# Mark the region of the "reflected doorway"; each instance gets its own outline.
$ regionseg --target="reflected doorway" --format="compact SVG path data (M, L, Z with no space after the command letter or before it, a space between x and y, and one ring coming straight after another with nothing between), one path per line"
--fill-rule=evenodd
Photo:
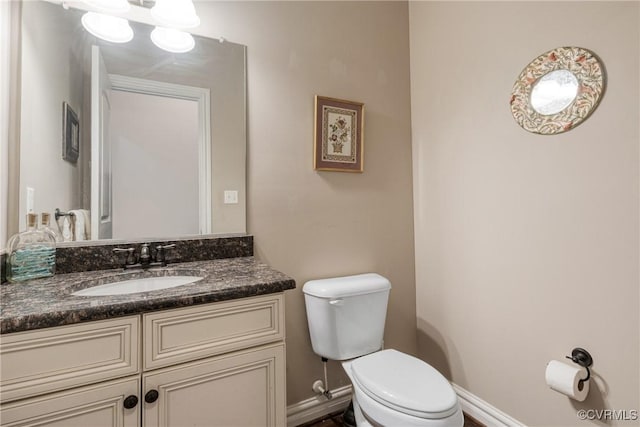
M112 196L112 239L139 238L172 235L196 235L200 233L199 214L199 172L197 166L199 161L198 144L198 106L195 101L133 92L113 90L111 96L110 136L111 140Z

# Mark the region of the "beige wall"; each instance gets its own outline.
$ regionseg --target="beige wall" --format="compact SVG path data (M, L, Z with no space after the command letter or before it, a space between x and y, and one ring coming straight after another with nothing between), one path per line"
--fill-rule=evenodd
M639 2L539 2L414 2L410 3L411 77L418 334L419 352L461 386L529 426L566 426L600 424L578 421L576 409L640 409L638 233L639 131ZM608 75L607 91L595 114L577 128L559 136L538 136L522 130L511 117L508 101L514 80L529 61L551 48L568 45L582 46L593 50L603 59ZM595 379L588 400L580 405L547 388L543 377L547 361L562 358L576 346L583 346L593 354Z
M198 2L196 6L204 24L198 31L248 45L248 231L254 235L257 256L296 279L299 288L286 292L288 403L294 403L312 396L311 382L322 377L321 361L311 350L301 287L309 279L374 271L389 277L393 285L387 321L385 345L415 353L414 265L413 248L408 30L408 8L405 2ZM365 172L360 174L313 171L313 100L315 94L365 102ZM336 387L348 383L337 363L330 365L330 385Z

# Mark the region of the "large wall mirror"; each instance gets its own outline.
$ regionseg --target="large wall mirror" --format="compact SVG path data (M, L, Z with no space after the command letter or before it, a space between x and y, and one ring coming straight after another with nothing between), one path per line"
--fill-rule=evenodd
M174 54L158 49L149 38L153 26L131 22L135 37L129 43L117 44L97 39L83 29L80 20L83 12L43 1L22 2L21 41L21 83L20 164L18 185L20 229L24 229L24 218L28 210L51 213L83 210L88 218L87 240L165 238L246 232L246 47L226 41L195 36L196 46L191 52Z

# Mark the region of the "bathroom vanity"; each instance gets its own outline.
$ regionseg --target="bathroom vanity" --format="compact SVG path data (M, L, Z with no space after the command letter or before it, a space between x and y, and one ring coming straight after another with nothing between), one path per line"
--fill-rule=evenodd
M76 426L286 425L284 304L283 291L296 287L293 280L248 256L244 257L182 263L148 272L99 271L64 274L50 278L1 286L2 308L0 415L3 426L36 425ZM184 274L187 270L203 278L192 284L150 292L98 297L72 296L73 292L85 287L132 276Z

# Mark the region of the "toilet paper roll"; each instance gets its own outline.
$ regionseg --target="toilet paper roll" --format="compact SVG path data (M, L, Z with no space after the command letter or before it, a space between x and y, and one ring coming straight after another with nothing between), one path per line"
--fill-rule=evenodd
M545 374L546 382L550 388L567 396L578 401L584 401L589 391L589 381L580 381L587 377L587 369L576 364L572 365L553 360L548 363Z

